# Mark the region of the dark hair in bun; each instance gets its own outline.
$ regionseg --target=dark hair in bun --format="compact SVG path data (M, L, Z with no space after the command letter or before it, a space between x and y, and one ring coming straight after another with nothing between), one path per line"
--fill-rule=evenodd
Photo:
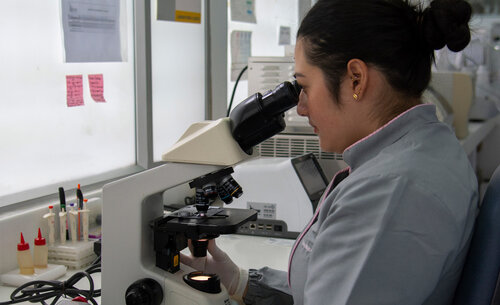
M410 4L408 0L319 0L303 19L297 34L298 39L303 39L306 58L311 64L320 68L324 74L330 91L337 100L341 78L345 76L347 63L350 59L357 58L377 67L385 76L391 86L405 96L419 98L428 85L431 75L431 66L434 60L434 51L446 46L453 51L459 51L466 47L470 40L470 32L468 24L471 16L471 6L463 0L435 0L424 10L419 6Z
M467 46L470 41L470 30L468 25L472 12L472 8L468 3L463 1L441 0L435 0L422 12L422 28L424 37L434 51L442 48L446 45L452 51L457 52L462 50Z

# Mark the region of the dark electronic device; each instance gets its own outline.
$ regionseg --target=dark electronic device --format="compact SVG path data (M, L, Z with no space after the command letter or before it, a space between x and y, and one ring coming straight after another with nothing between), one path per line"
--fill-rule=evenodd
M314 154L310 153L302 156L291 159L291 163L299 178L311 201L313 207L313 211L315 211L320 199L328 185L328 180L325 175Z

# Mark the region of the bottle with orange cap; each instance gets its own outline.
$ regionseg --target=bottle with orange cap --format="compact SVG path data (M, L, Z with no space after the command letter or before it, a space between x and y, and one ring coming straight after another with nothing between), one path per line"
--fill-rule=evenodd
M24 238L22 233L21 232L20 238L20 242L17 246L17 259L20 272L20 274L27 275L33 275L34 273L34 267L30 249L29 244L25 242Z
M48 254L48 250L45 238L42 237L40 228L38 228L38 236L34 241L34 257L33 259L35 268L47 268Z

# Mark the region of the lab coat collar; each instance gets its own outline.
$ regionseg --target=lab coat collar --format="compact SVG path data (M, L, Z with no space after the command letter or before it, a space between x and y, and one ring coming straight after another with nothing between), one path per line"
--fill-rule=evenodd
M343 153L343 158L353 171L367 161L373 158L382 150L386 147L396 142L411 130L418 126L431 122L437 122L436 111L435 105L431 104L420 104L411 108L400 114L380 128L346 148Z

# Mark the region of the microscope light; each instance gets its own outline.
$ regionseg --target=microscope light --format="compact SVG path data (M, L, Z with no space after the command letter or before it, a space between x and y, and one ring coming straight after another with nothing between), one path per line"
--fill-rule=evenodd
M208 275L196 275L198 276L194 276L190 278L191 280L198 281L206 281L210 279L212 277Z
M218 275L214 274L207 274L201 271L193 271L193 272L186 274L183 278L186 284L200 291L208 293L216 294L221 292L220 279Z

